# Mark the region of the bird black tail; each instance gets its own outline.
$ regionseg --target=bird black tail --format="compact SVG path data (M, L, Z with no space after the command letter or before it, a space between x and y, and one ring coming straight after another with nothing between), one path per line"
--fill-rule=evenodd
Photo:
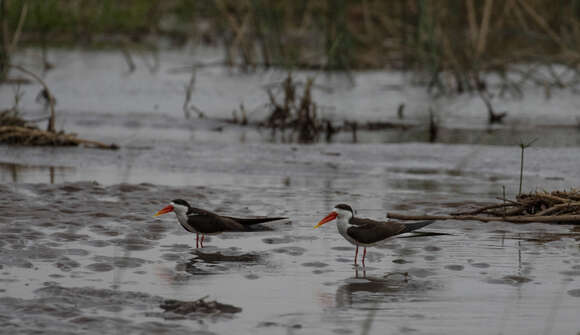
M430 220L426 221L421 221L410 223L408 223L404 224L405 228L404 229L401 233L406 233L419 229L435 222L435 220Z
M273 217L253 218L245 218L225 217L237 222L238 223L245 226L248 226L256 224L263 223L280 220L287 219L289 218L284 217Z

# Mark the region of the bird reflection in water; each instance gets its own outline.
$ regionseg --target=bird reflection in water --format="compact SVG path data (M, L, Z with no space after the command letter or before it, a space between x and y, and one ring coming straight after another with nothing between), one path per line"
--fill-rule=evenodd
M408 274L400 272L388 273L381 277L367 276L364 267L360 272L358 268L355 268L355 277L345 280L346 283L338 287L335 294L335 307L340 307L349 306L358 303L366 303L380 301L388 302L390 300L397 300L399 295L406 292L413 291L417 286L410 283ZM390 297L390 299L385 298Z

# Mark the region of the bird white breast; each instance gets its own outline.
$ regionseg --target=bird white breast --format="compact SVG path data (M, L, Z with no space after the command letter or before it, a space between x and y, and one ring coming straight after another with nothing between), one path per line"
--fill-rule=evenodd
M187 209L182 206L178 205L174 205L174 212L179 222L182 226L187 227L191 229L191 231L196 231L188 222Z
M176 211L175 213L178 220L182 225L187 224L188 219L186 215L184 213L180 213Z
M350 226L349 221L350 220L345 217L341 217L337 218L337 224L338 232L349 242L354 245L358 245L358 243L352 238L347 234L347 230Z

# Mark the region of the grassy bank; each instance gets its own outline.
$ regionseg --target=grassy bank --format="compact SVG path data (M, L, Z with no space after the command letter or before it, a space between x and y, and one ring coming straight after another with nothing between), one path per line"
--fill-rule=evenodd
M178 45L190 40L224 46L226 63L250 69L259 66L282 66L290 68L320 68L328 70L375 69L384 67L416 71L425 75L420 78L431 87L450 87L459 91L485 88L485 83L479 74L493 72L505 76L506 66L514 63L563 64L577 71L580 60L580 0L555 1L537 0L476 1L472 0L404 0L394 1L372 0L321 0L317 1L299 0L123 0L1 0L3 9L1 16L6 36L12 36L20 26L19 43L32 45L79 44L91 46L142 43L158 36L165 36ZM4 45L0 58L8 53Z

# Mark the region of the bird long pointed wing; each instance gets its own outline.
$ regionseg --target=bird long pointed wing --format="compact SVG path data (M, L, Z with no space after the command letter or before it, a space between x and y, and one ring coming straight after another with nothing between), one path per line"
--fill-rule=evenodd
M247 231L249 226L253 225L277 220L286 219L281 217L246 218L239 218L226 216L222 216L206 210L190 207L188 214L188 223L198 231L205 233L212 233L230 231Z
M360 243L374 243L399 234L403 233L405 229L405 225L398 222L389 222L377 221L369 219L353 218L349 221L354 226L347 229L347 234Z
M242 225L247 226L256 224L263 223L280 220L289 219L285 217L271 217L251 218L240 218L224 216L224 218L227 218L232 220Z
M228 231L244 231L246 227L229 218L220 216L212 212L202 209L190 207L187 215L188 219L188 224L190 225L198 231L202 233L210 234Z
M421 221L409 223L405 223L404 225L405 227L403 232L400 233L405 233L413 231L417 229L419 229L435 222L435 220L429 220L427 221Z

